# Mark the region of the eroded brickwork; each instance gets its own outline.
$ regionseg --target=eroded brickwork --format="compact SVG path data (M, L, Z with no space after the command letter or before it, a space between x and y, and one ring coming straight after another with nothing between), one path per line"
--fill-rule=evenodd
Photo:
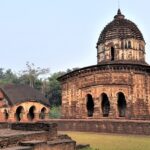
M62 110L63 118L88 118L87 101L87 95L89 94L93 97L94 107L93 118L103 118L102 107L102 98L101 96L104 92L108 97L110 104L110 109L109 113L108 118L119 118L118 101L118 93L123 93L125 97L126 105L126 113L124 117L129 119L133 118L134 119L150 119L149 110L149 99L150 94L149 87L150 87L149 83L150 78L147 72L142 71L138 70L136 71L134 67L130 66L127 70L127 66L122 65L121 68L115 66L108 68L106 67L107 70L98 70L102 67L98 67L93 71L83 72L73 76L69 78L62 83L62 100L63 98L62 105L63 109Z
M61 131L74 131L89 132L94 132L99 133L97 132L104 133L112 133L125 134L150 135L150 121L134 120L128 120L110 119L73 119L61 119L59 120L50 120L50 122L54 122L58 124L58 130Z
M125 18L119 9L118 12L113 21L106 26L101 33L97 43L97 65L87 67L74 71L63 76L59 78L61 82L62 86L62 118L112 118L139 119L150 119L150 67L145 61L145 42L142 34L136 25L131 21Z
M49 108L46 106L37 102L34 102L34 100L30 100L32 101L29 101L15 105L16 106L11 106L11 108L8 104L8 106L2 106L0 109L0 122L28 122L32 121L45 120L49 118ZM3 102L4 101L0 101L1 105ZM41 111L44 110L43 112Z
M53 123L45 123L41 122L43 123L14 123L8 124L8 128L2 128L2 126L1 125L0 134L0 149L7 150L7 149L12 150L36 150L75 150L76 148L76 142L72 140L69 136L65 135L58 135L57 132L57 124Z

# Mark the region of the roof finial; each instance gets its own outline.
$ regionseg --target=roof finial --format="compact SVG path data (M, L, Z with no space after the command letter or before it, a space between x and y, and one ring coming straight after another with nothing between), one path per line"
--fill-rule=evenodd
M122 10L118 9L117 15L122 15L121 12L121 11Z
M117 15L116 14L114 18L117 19L124 19L125 16L122 14L120 8L118 8Z

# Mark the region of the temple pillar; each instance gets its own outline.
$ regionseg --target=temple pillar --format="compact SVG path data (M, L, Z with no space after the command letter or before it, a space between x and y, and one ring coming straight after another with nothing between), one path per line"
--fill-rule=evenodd
M37 112L33 115L35 115L33 121L36 121L40 120L39 116L39 112Z
M9 115L8 121L11 122L16 122L15 112L11 111L10 110Z
M28 116L28 112L23 112L22 115L21 121L19 122L28 122L29 121Z
M100 97L94 99L94 111L93 118L97 118L96 119L100 118L100 105L99 98Z
M82 119L86 119L88 115L86 114L88 114L86 106L86 104L82 104Z
M117 118L118 117L117 112L118 108L117 107L117 98L115 95L113 98L113 96L109 99L111 99L110 106L109 118Z

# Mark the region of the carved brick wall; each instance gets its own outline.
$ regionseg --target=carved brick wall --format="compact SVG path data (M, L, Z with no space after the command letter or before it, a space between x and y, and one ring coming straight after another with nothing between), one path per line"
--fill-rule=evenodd
M114 40L110 40L104 43L99 45L97 49L97 55L98 63L111 61L111 47L113 47L115 51L114 54L114 60L116 61L120 60L122 61L126 60L131 61L139 61L144 62L145 60L145 45L144 41L133 39L127 39L123 40L117 39L112 39ZM129 47L128 42L130 42L130 46Z
M110 109L108 118L119 118L118 101L118 93L123 93L125 97L126 105L126 112L124 118L129 119L150 119L150 98L149 100L150 94L150 84L149 86L150 76L146 72L142 72L133 70L123 70L125 69L117 70L113 70L109 69L107 70L96 71L91 71L79 74L80 75L70 77L62 82L62 118L88 118L87 113L87 95L89 94L92 96L94 104L94 112L92 118L103 118L102 109L102 101L101 94L104 93L106 94L109 100L110 104Z

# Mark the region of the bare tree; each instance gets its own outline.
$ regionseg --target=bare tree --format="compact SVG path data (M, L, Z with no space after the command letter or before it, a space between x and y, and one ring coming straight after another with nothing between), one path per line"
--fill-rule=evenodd
M31 63L27 62L26 65L27 69L22 71L23 76L24 76L28 79L29 83L29 84L31 87L35 87L35 82L38 78L40 75L44 75L49 73L49 68L43 68L37 67L33 64L35 63Z

